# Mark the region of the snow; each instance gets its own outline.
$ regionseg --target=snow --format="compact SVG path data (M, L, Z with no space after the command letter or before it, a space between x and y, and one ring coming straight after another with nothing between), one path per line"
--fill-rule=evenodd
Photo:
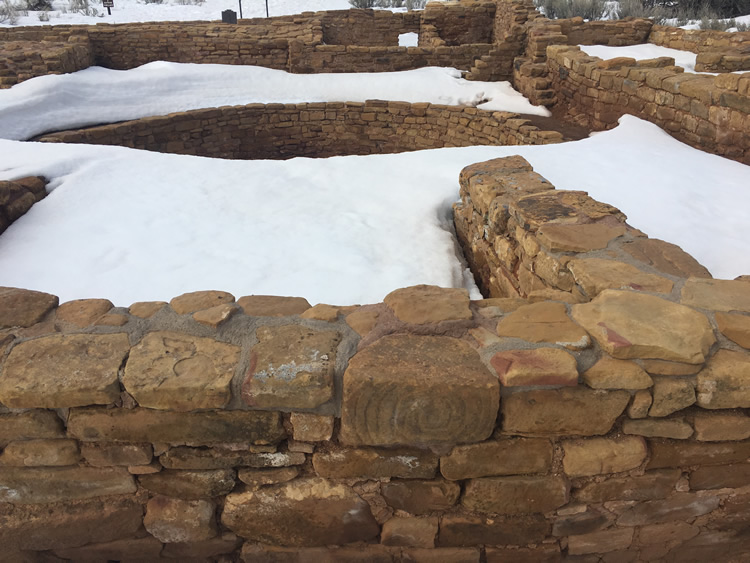
M418 46L418 33L414 32L410 32L408 33L403 33L399 35L399 46L406 47L414 47Z
M686 72L691 72L695 74L696 54L688 51L684 51L660 46L652 44L637 44L639 45L611 47L613 46L589 45L579 45L580 49L590 56L594 56L606 60L621 57L633 58L637 60L651 59L661 57L670 57L675 59L676 65L684 68Z
M139 300L167 300L186 291L221 288L237 296L253 294L302 295L312 302L343 304L379 302L392 289L422 283L458 287L470 285L464 267L458 262L450 226L450 204L458 198L458 174L467 164L518 153L560 189L586 190L596 199L615 205L629 215L629 223L654 237L678 244L722 279L750 273L750 253L744 236L750 204L750 167L693 149L673 139L654 125L626 115L617 128L577 142L540 146L450 148L399 154L276 161L233 161L147 152L119 147L33 143L0 139L0 178L10 179L38 173L52 179L52 192L0 236L0 285L30 288L54 293L64 300L101 296L123 306Z
M71 74L40 76L0 91L0 139L27 139L44 132L133 119L193 109L257 103L288 103L334 101L364 101L372 99L474 106L493 111L506 111L539 115L550 115L544 107L532 105L507 82L465 81L457 69L431 67L402 72L342 74L291 74L283 71L251 66L171 63L160 61L124 71L93 67Z

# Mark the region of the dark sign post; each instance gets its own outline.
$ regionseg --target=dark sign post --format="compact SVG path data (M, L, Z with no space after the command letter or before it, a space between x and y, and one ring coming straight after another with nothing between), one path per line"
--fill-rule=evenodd
M243 16L242 13L242 0L239 0L239 8L240 18L241 20Z
M114 0L102 0L103 4L103 7L107 8L108 15L111 15L111 10L114 6Z
M268 0L266 0L265 3L266 9L266 13L268 19L269 16L269 11L268 4Z

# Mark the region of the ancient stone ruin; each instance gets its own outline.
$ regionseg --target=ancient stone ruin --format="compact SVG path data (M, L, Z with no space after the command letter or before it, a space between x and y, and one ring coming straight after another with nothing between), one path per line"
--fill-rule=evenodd
M379 304L359 306L311 305L303 297L233 296L223 291L201 291L162 302L116 304L97 298L60 304L56 296L24 289L0 287L0 547L8 561L225 561L594 562L738 560L750 550L750 288L748 279L718 280L681 248L632 228L621 211L582 192L557 189L518 156L474 164L462 170L454 214L457 236L486 299L471 302L466 291L423 286L395 289ZM571 137L566 121L592 129L610 128L624 112L650 120L691 145L750 164L750 72L749 35L654 27L648 19L605 22L543 19L526 0L429 4L422 13L347 11L241 21L235 26L212 23L167 23L1 29L0 80L5 87L38 75L99 65L125 69L155 60L256 64L298 72L377 71L441 64L469 68L468 78L509 81L533 100L551 107L558 121L467 108L388 102L246 106L210 109L39 136L44 141L117 144L153 150L234 158L279 158L389 152L458 145L554 143ZM686 75L671 59L602 61L582 54L575 44L632 44L647 42L693 50L711 75ZM0 232L44 195L43 177L0 182ZM418 31L420 47L396 47L398 33Z

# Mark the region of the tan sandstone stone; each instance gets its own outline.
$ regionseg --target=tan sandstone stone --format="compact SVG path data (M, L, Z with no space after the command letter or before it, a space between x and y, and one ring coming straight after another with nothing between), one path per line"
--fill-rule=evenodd
M313 454L313 466L317 474L322 477L335 479L348 478L369 478L376 479L393 477L408 478L433 478L437 471L438 457L430 452L426 451L408 449L350 448L345 448Z
M696 465L718 465L746 461L750 456L750 443L740 442L708 443L660 440L649 440L649 448L651 452L651 457L647 465L647 469L651 469L675 467L684 467Z
M700 441L739 441L750 438L750 417L740 412L706 412L704 413L696 413L694 417L695 438Z
M0 413L0 448L15 440L22 440L65 437L62 421L53 411L37 410L30 410L19 413Z
M59 298L50 294L30 290L5 287L0 287L0 329L12 327L29 327L43 320L46 315L59 304Z
M720 500L718 496L703 496L692 493L676 493L667 499L647 501L636 505L624 512L617 520L618 526L640 526L650 524L655 524L681 520L685 521L710 512L718 508Z
M380 527L373 517L369 505L347 486L318 478L304 478L243 493L232 493L227 496L221 520L223 525L246 539L275 545L312 547L330 545L336 545L369 540L378 536Z
M140 538L130 538L66 549L57 549L53 552L59 557L79 563L90 563L114 561L158 561L163 547L162 542L151 536Z
M649 359L643 359L639 361L648 374L657 375L666 375L673 376L692 375L696 374L703 368L702 364L691 364L678 362Z
M206 540L215 537L217 533L214 503L204 500L185 500L158 495L150 499L147 505L144 520L144 526L149 533L164 543L170 543Z
M260 327L255 331L259 341L251 350L250 367L242 386L242 399L248 405L262 408L311 409L330 401L333 396L333 375L336 358L336 349L341 335L336 331L319 331L302 326L287 325L278 327Z
M122 380L126 389L138 402L141 406L155 409L181 411L224 407L231 398L230 384L240 355L240 348L210 339L173 332L161 331L146 334L137 346L131 350Z
M499 382L487 369L469 344L453 338L438 336L388 335L358 353L351 359L344 375L341 432L341 442L348 445L450 445L484 440L493 432L499 404Z
M640 390L642 391L637 391L633 397L632 401L628 408L628 416L633 419L641 419L647 416L652 403L652 397L650 392L646 390Z
M129 307L129 313L134 316L141 318L150 318L165 307L168 303L161 301L153 301L151 302L136 302Z
M441 457L440 468L442 475L448 480L460 480L477 477L511 475L545 473L551 468L553 451L551 443L545 439L510 438L454 447L449 455Z
M377 323L379 315L378 311L368 310L364 310L358 309L345 317L346 323L358 334L363 337L370 333Z
M94 323L95 326L105 326L120 327L125 325L129 321L128 316L123 314L117 313L106 313L97 319Z
M330 440L333 432L335 418L332 416L325 416L308 413L291 413L290 419L293 429L293 439L306 442L317 442Z
M80 334L64 335L56 334L21 343L13 348L5 363L0 380L0 402L13 408L58 408L111 403L118 399L120 394L118 371L130 348L128 337L124 334L92 335Z
M240 310L237 305L233 303L226 303L203 310L195 312L192 316L197 322L211 327L216 328L231 318L231 317Z
M638 437L623 437L618 439L602 438L595 438L584 440L563 441L562 445L564 453L563 466L566 474L571 477L578 477L609 473L617 473L636 468L645 460L648 452L645 441Z
M15 504L34 504L76 500L102 496L135 493L136 486L132 476L123 468L92 468L72 466L68 467L35 468L27 467L0 467L0 502L11 502Z
M622 245L622 248L639 261L652 266L658 270L667 274L682 278L692 276L704 278L710 278L711 276L707 269L700 264L691 256L675 245L658 239L637 238Z
M325 304L316 304L316 305L308 309L301 314L300 317L305 319L318 320L326 322L336 322L341 309L338 307Z
M240 466L245 466L257 468L276 468L304 464L306 460L305 454L297 452L250 452L245 448L238 449L216 448L173 447L158 457L164 467L170 469L187 469L196 470L225 469Z
M604 530L576 536L570 536L568 539L568 553L571 555L581 555L597 553L606 553L619 550L626 549L631 545L633 539L634 529L624 528L622 529L616 529Z
M727 350L719 350L709 361L705 369L700 372L697 377L697 405L708 409L745 408L750 407L750 354Z
M719 466L699 467L690 473L690 486L691 490L707 490L727 488L737 488L746 487L750 482L750 464L746 463L741 463L725 466Z
M162 558L165 558L182 561L189 561L197 559L203 561L213 558L220 559L218 556L225 555L229 556L239 549L243 540L230 532L226 532L220 536L206 540L186 542L169 543L165 544L161 553Z
M652 407L649 410L649 416L654 417L663 417L694 404L696 400L695 389L693 382L687 380L668 378L660 378L655 381L652 391L653 395Z
M695 278L689 278L684 284L681 294L682 303L689 306L725 312L734 311L750 312L750 285L743 281L731 280L722 280Z
M267 485L284 483L296 478L300 472L299 467L285 467L265 469L240 468L238 471L238 479L250 487L257 488Z
M629 264L615 260L609 260L594 258L578 259L570 261L567 266L572 273L576 281L583 289L588 296L592 298L599 294L606 289L631 289L659 293L671 293L674 284L666 278L644 272Z
M572 315L599 343L606 352L617 359L650 358L678 361L695 364L702 363L715 339L712 328L704 315L688 307L676 304L654 296L627 291L605 290L589 303L572 306Z
M0 466L64 466L77 464L80 457L78 444L75 440L65 439L34 439L11 442L7 445L0 456Z
M540 243L552 252L586 252L606 248L609 242L626 233L626 227L620 224L616 225L611 225L603 223L588 223L590 224L568 225L547 224L541 227L537 235Z
M750 350L750 316L730 313L717 312L715 315L718 329L728 338L739 345Z
M700 528L685 522L672 522L663 524L656 524L648 526L644 526L640 528L638 539L639 543L646 545L660 544L664 544L675 541L682 542L692 538L700 533Z
M192 500L222 496L231 492L235 484L235 474L233 470L227 469L219 469L206 471L186 470L165 470L158 473L139 476L138 482L141 486L152 492L170 497Z
M676 419L656 419L625 420L623 423L623 432L627 434L651 437L659 437L677 439L685 439L690 438L693 434L693 428L682 418Z
M633 361L619 360L606 356L603 357L583 374L583 381L590 387L594 389L611 389L640 390L650 388L653 384L651 377Z
M539 348L530 350L514 350L499 352L492 357L490 363L496 371L503 387L552 385L557 386L576 386L578 382L577 360L568 352L554 348Z
M381 535L381 543L385 545L395 546L412 547L433 548L435 544L435 540L438 530L438 517L419 518L415 517L394 517L384 523Z
M551 476L525 477L515 476L513 477L492 477L472 479L466 482L464 495L461 502L463 506L472 511L510 515L530 513L545 513L555 509L567 503L569 498L569 486L563 477Z
M561 559L560 547L556 544L543 544L532 547L523 548L513 547L487 547L485 550L487 563L558 563Z
M443 480L429 480L406 479L402 480L392 480L388 483L382 484L382 494L389 506L417 515L427 514L434 511L444 511L455 505L461 493L461 488L459 484Z
M260 295L242 296L237 302L247 316L262 316L277 317L298 315L310 308L309 302L305 299L301 297L288 297Z
M661 469L647 472L640 476L631 476L615 478L610 478L600 482L590 482L574 492L575 500L586 503L599 503L613 500L634 501L639 501L665 498L673 492L676 484L682 473L680 469Z
M558 344L570 349L577 350L589 347L591 343L589 336L583 329L569 318L564 304L559 302L542 302L523 306L506 316L498 323L497 332L499 336L514 337L533 342L544 342Z
M153 453L151 444L129 444L107 443L96 442L94 443L81 443L81 454L89 465L96 467L119 466L134 466L147 465L152 461Z
M451 320L462 320L471 319L472 315L469 306L469 298L468 291L463 289L450 289L427 285L418 285L393 291L384 298L384 302L392 309L397 318L406 323L419 324L432 323Z
M70 323L82 328L88 326L108 312L113 308L113 304L109 300L103 299L83 299L66 302L59 306L56 312L56 320Z
M174 298L170 301L170 305L175 312L181 315L203 310L209 309L218 305L235 302L234 296L226 292L220 291L197 291L184 294Z
M542 514L526 514L514 516L499 516L485 517L476 515L456 514L448 514L442 516L439 533L438 540L438 546L516 545L540 544L548 535L551 527Z
M437 559L443 563L479 563L481 554L479 548L440 548L436 549L428 548L406 548L401 551L401 561L404 563L431 563Z

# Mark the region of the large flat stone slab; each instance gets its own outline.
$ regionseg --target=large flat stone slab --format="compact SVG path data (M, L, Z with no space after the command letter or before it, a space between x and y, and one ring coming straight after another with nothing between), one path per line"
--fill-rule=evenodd
M72 466L60 468L0 467L0 502L10 502L14 504L40 504L84 499L103 496L136 493L136 486L133 478L125 468L93 468Z
M453 320L462 320L471 319L472 315L469 306L468 290L425 285L416 286L398 289L385 296L384 301L393 311L397 318L406 323L422 324Z
M405 479L403 480L393 480L382 485L382 494L389 506L417 515L427 514L434 511L445 511L455 505L461 493L461 488L459 484L441 480L429 480Z
M524 306L506 316L498 323L497 332L498 336L513 337L536 343L554 343L576 351L591 346L591 341L586 331L569 318L564 304L559 302L545 301Z
M566 474L571 477L579 477L610 473L618 473L637 468L646 458L648 452L645 441L638 437L623 437L618 439L602 438L594 438L586 440L569 440L562 443L564 455L563 466Z
M538 233L538 241L551 252L587 252L606 248L609 242L626 233L626 227L621 224L610 225L602 222L596 223L569 225L548 224L541 227Z
M636 390L647 389L653 385L653 380L647 373L634 362L623 360L619 360L604 356L583 374L583 382L593 389L619 389Z
M640 262L652 266L663 273L682 278L693 276L703 278L711 278L709 271L691 256L682 250L679 246L657 239L638 238L622 245L623 249Z
M533 513L545 513L555 509L567 503L569 498L569 486L564 478L553 476L514 476L512 477L489 477L469 480L466 484L462 505L473 511L510 515Z
M572 316L580 324L598 341L602 348L612 356L619 359L649 358L697 364L702 363L715 339L711 325L704 315L690 308L654 296L628 291L605 290L589 303L572 305Z
M441 473L446 479L457 480L480 477L545 473L551 468L553 452L552 444L547 439L510 438L454 447L449 455L441 457L440 464Z
M158 495L148 500L144 522L144 526L149 533L164 543L179 543L208 540L218 535L215 517L216 506L212 502L205 500L186 500Z
M12 327L29 327L39 322L53 309L58 305L59 301L58 297L50 294L30 290L6 287L0 287L0 329Z
M396 449L364 448L342 448L325 452L313 454L313 466L317 474L322 477L339 479L344 478L365 478L376 479L396 477L405 478L433 478L437 471L438 457L429 451L400 448Z
M202 338L169 331L160 331L147 334L131 351L124 371L123 382L124 387L138 402L140 406L156 409L178 411L217 408L225 406L231 398L230 385L241 351L239 347L215 341L211 338Z
M12 408L61 408L113 403L120 395L118 372L130 348L129 338L124 334L91 335L81 334L60 335L56 334L21 343L13 348L6 361L0 376L0 402Z
M534 513L515 516L496 516L488 517L460 514L447 514L442 516L437 545L463 547L482 545L525 545L533 543L541 543L549 533L551 526L541 514Z
M341 441L349 445L450 445L484 440L493 432L499 404L499 381L482 363L478 355L467 343L453 338L437 336L391 335L382 338L353 357L344 376Z
M529 386L540 386L544 385L557 386L576 386L578 382L577 360L568 352L554 348L539 348L530 350L510 350L496 353L491 359L491 364L496 371L501 382L504 387Z
M710 360L706 368L697 375L697 404L704 408L710 409L745 408L750 407L750 354L729 350L719 350Z
M18 440L63 438L65 434L62 421L53 411L37 410L30 410L19 413L0 413L0 447L5 447L8 443Z
M644 272L629 264L615 260L608 260L596 258L570 260L567 266L572 273L576 281L589 297L593 298L606 289L630 289L667 294L672 291L673 283L667 278Z
M683 286L681 294L681 302L688 306L725 312L732 311L750 312L750 283L737 280L722 280L695 278L689 278Z
M715 317L718 328L722 334L734 342L745 348L750 349L750 316L733 313L716 312Z

